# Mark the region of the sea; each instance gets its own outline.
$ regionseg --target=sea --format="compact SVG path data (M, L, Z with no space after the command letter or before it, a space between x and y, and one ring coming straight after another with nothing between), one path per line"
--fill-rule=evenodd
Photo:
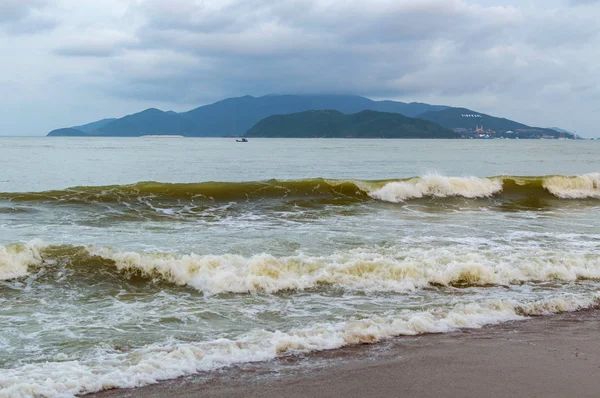
M229 138L132 138L0 137L0 397L70 397L107 389L137 387L190 375L205 374L231 366L414 335L452 332L598 306L600 297L600 141L509 140L252 139L244 144Z

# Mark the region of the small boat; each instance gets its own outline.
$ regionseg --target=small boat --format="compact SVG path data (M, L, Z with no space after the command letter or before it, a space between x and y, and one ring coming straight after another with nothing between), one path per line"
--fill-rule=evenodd
M244 138L240 139L236 139L236 142L248 142L248 139L247 138Z

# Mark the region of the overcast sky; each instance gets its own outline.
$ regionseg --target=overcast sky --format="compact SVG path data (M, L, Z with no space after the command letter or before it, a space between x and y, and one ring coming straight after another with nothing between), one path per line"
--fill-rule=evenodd
M277 93L342 93L363 95L373 99L390 99L460 106L533 125L562 127L586 137L600 136L599 119L600 105L600 0L157 0L0 0L0 135L44 135L54 128L77 125L107 117L119 117L154 106L164 110L184 111L228 97Z

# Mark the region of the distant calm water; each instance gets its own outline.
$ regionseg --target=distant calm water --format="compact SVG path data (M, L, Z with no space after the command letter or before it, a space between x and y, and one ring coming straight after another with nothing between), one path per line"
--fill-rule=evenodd
M597 306L600 292L600 141L257 139L237 144L234 139L134 138L0 138L0 396L68 396L115 387L132 387L243 362L267 360L278 356L374 341L396 336L475 327L537 315Z

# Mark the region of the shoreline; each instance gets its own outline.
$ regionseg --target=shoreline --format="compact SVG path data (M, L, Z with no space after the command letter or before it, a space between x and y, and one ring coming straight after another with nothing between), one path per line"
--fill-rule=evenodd
M369 396L470 397L528 397L533 396L556 397L574 396L581 397L595 397L600 395L600 309L590 309L547 316L542 316L475 329L461 330L449 333L399 337L373 344L344 347L340 349L283 357L267 362L240 365L132 389L117 389L86 395L93 398L135 397L151 398L156 397L258 397L262 398L318 396L325 397Z

